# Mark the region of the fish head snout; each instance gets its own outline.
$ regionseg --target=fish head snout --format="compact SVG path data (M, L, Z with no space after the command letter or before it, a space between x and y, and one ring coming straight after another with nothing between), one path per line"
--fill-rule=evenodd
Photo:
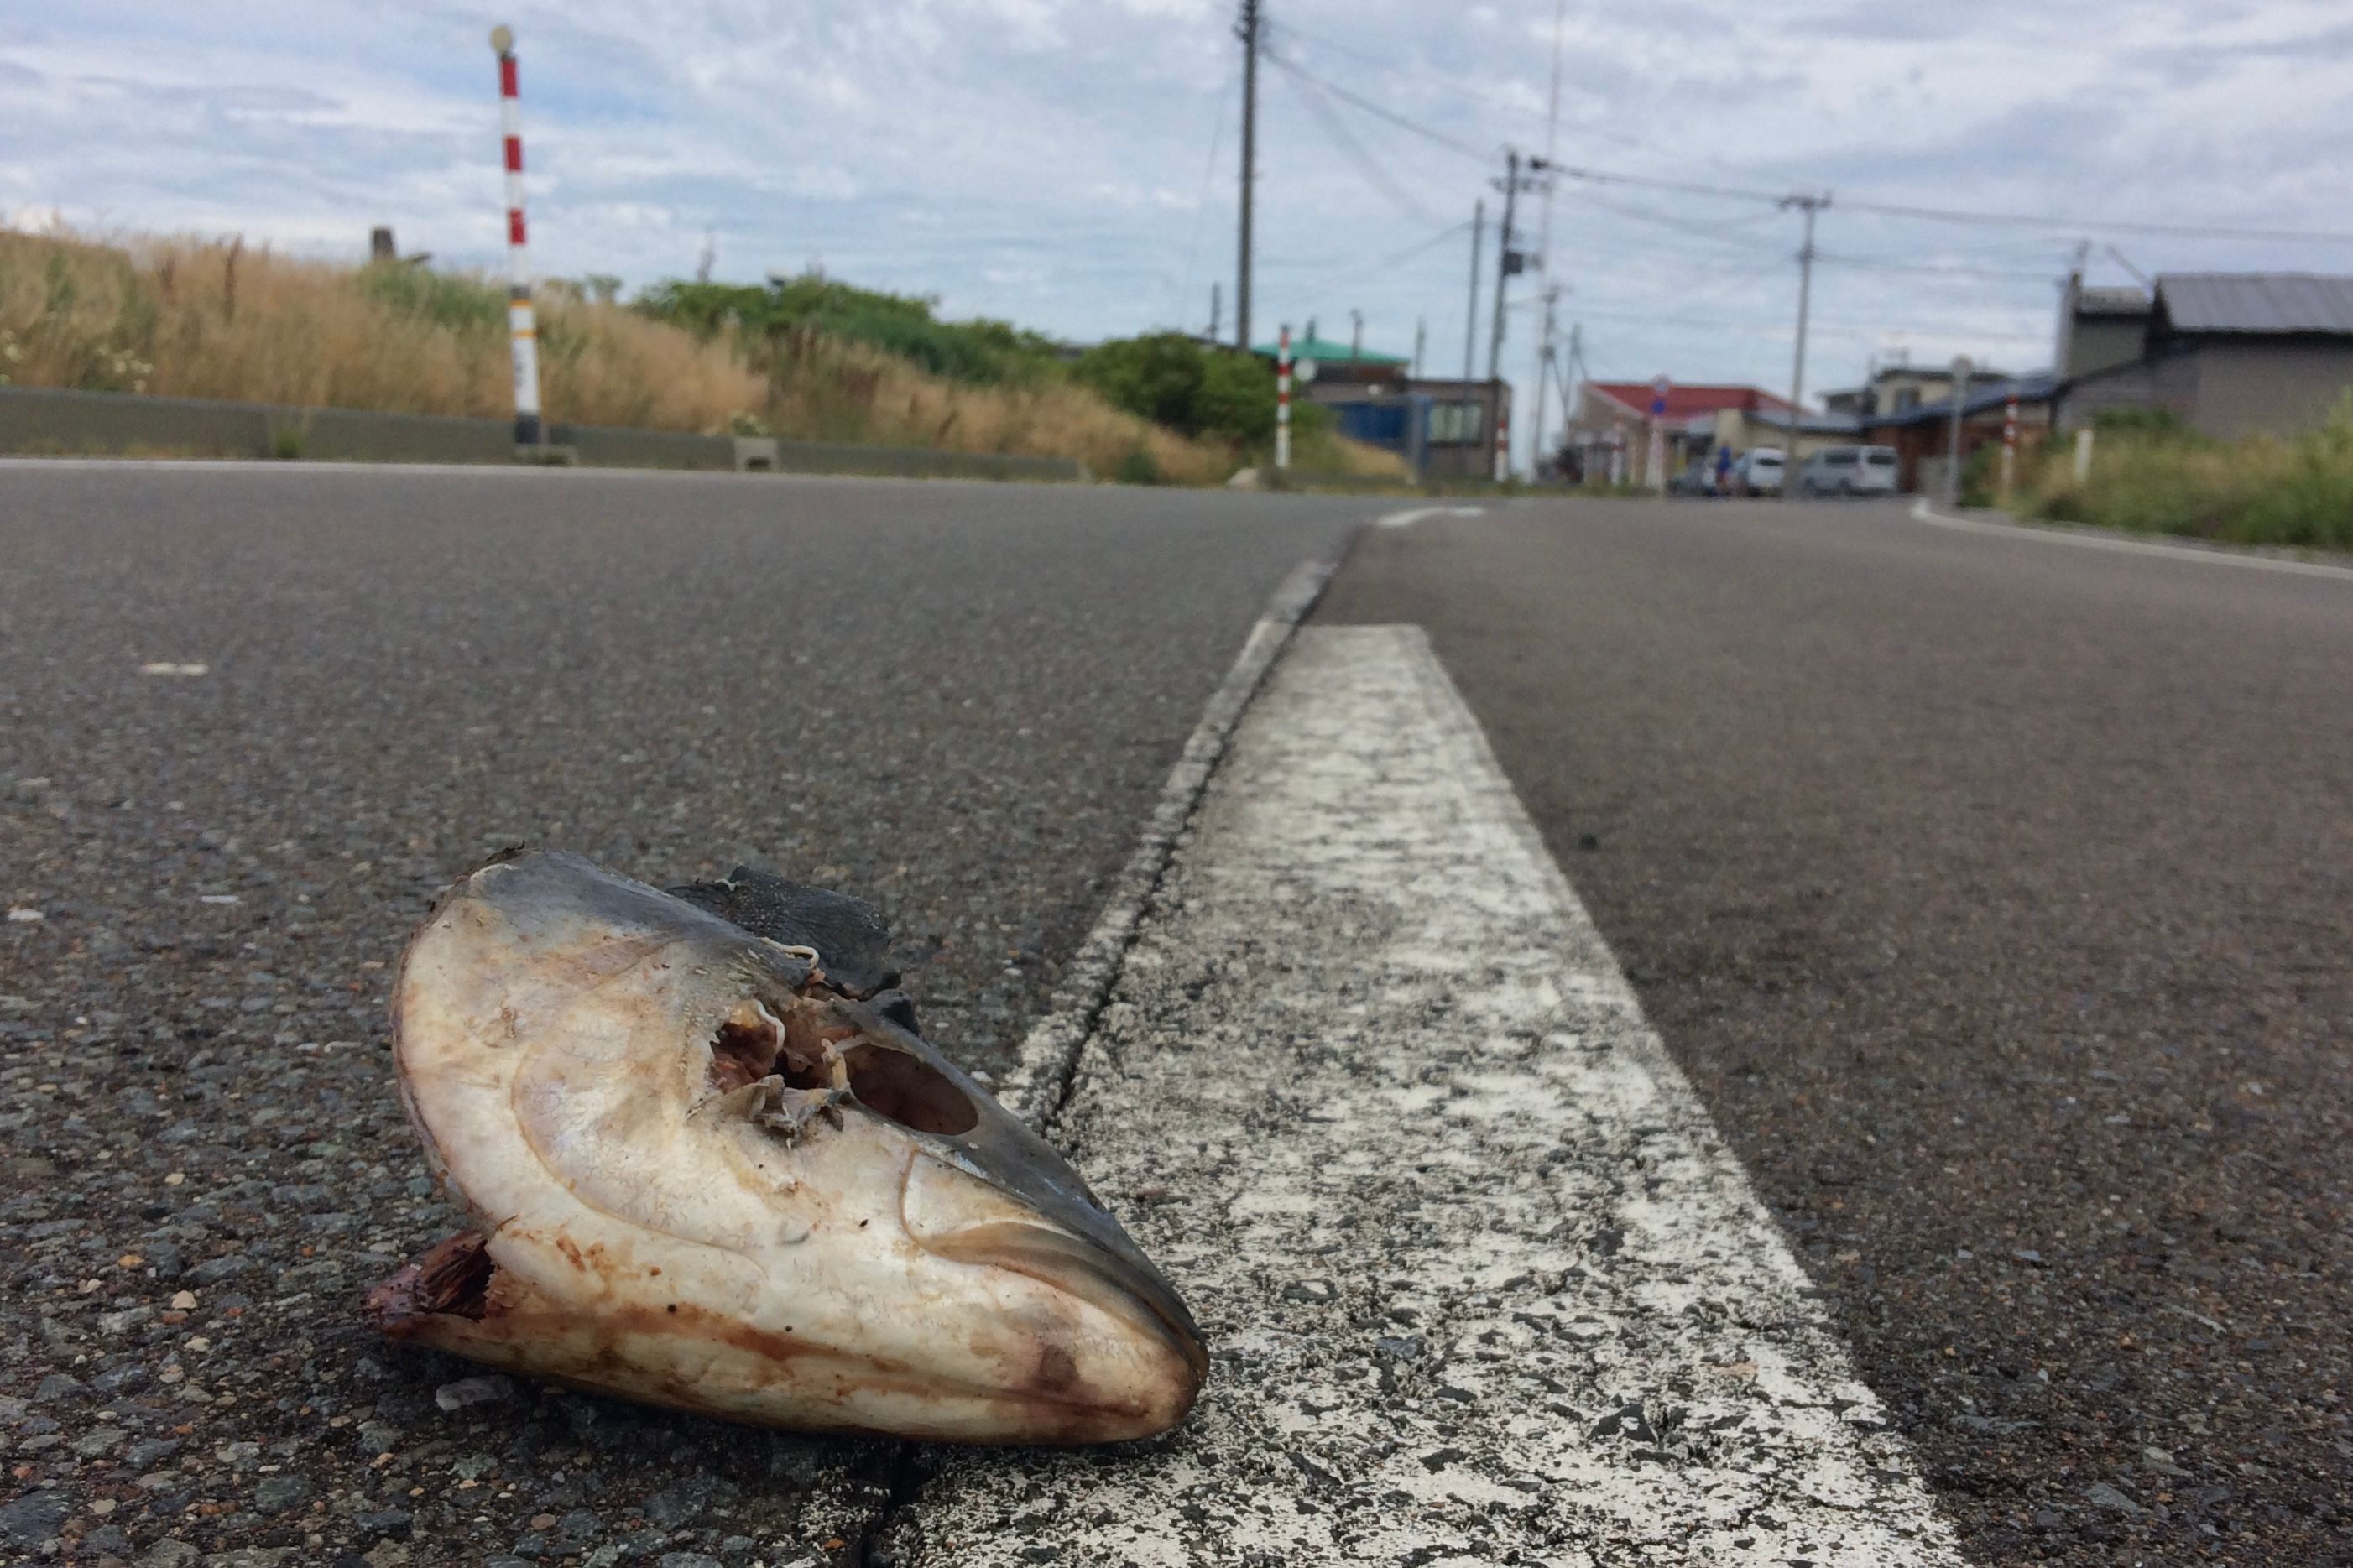
M997 1326L1008 1342L1007 1397L1038 1406L1039 1435L1063 1441L1103 1441L1151 1436L1180 1424L1192 1406L1207 1376L1208 1360L1198 1326L1175 1289L1132 1246L1109 1245L1082 1231L1063 1205L1041 1206L1032 1198L1001 1188L952 1161L920 1154L911 1164L902 1192L902 1222L909 1237L934 1259L980 1277L979 1289L1002 1305Z
M860 1028L850 1084L860 1107L910 1129L914 1143L900 1194L899 1222L907 1238L937 1263L979 1277L976 1290L999 1305L997 1326L1020 1351L1006 1358L1015 1382L1008 1393L1065 1412L1071 1442L1150 1436L1182 1422L1205 1382L1209 1362L1198 1325L1177 1291L1055 1148L881 1008L849 1003L841 1008Z

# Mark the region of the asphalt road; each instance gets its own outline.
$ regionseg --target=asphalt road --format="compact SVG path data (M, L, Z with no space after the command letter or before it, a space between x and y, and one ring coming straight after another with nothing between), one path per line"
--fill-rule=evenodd
M1365 534L1321 608L1324 622L1421 622L1661 1031L1785 1228L1973 1554L1989 1563L2353 1563L2353 1110L2347 1060L2353 1005L2353 584L1926 528L1888 508L1624 503L1524 509Z
M656 882L710 874L748 858L870 895L893 921L929 1032L973 1066L1002 1067L1084 933L1186 738L1274 585L1302 559L1332 552L1369 503L1083 489L657 476L7 465L0 472L0 1428L5 1436L0 1555L177 1562L249 1547L301 1563L473 1561L509 1551L649 1562L669 1552L780 1563L836 1552L891 1479L889 1447L751 1434L493 1380L384 1351L357 1325L355 1293L451 1226L391 1093L385 1063L386 968L433 893L476 858L517 839L567 846Z
M0 465L0 1560L295 1563L839 1561L921 1480L894 1446L739 1432L385 1352L357 1325L355 1293L451 1225L391 1097L383 1055L386 967L430 895L470 859L519 838L566 845L655 880L709 874L747 857L867 893L893 918L930 1034L983 1069L1001 1069L1080 943L1186 738L1275 583L1379 505L1125 490L613 475ZM1324 621L1421 622L1692 1084L1776 1214L1969 1549L1986 1563L2350 1562L2353 1113L2347 1098L2353 893L2353 584L1926 528L1879 508L1521 505L1364 533L1322 609Z

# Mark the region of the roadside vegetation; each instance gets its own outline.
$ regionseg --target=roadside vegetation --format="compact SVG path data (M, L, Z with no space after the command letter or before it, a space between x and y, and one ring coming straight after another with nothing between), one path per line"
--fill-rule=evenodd
M2353 395L2347 396L2320 426L2292 437L2257 436L2226 441L2201 435L2164 411L2126 410L2105 415L2096 425L2089 480L2079 484L2074 478L2073 437L2060 437L2021 449L2016 507L2027 516L2241 543L2353 550ZM1994 504L1998 452L1978 453L1966 477L1965 498L1974 504Z
M1260 362L1207 353L1176 337L1197 358L1191 395L1170 399L1166 379L1125 374L1125 366L1170 357L1109 343L1069 363L1048 339L999 321L942 322L928 300L871 291L811 276L750 289L685 281L656 285L624 304L608 279L544 281L536 293L544 405L552 421L1073 458L1104 479L1193 485L1219 483L1267 446L1272 427L1273 376ZM353 268L288 257L237 240L132 238L117 241L0 230L0 384L431 414L502 417L510 412L504 287L496 280L396 262ZM1375 474L1397 471L1389 457L1319 432L1308 437L1302 465Z

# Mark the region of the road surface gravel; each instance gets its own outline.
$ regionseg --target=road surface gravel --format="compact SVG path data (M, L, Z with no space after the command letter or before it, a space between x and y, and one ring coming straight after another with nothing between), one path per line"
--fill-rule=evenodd
M482 1375L461 1363L388 1351L359 1326L358 1292L452 1225L396 1105L385 1050L388 967L432 895L474 859L520 839L569 847L657 883L709 875L746 858L873 897L893 921L929 1032L972 1066L1001 1068L1082 935L1187 736L1274 585L1303 557L1329 553L1366 503L1090 489L628 475L6 465L0 477L0 1128L9 1179L0 1193L0 1561L421 1563L568 1558L586 1564L848 1561L887 1498L900 1447L747 1432Z

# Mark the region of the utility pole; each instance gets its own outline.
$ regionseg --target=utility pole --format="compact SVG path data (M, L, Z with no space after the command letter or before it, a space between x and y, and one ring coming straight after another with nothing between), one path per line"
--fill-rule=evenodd
M1462 380L1467 384L1473 379L1476 331L1481 271L1481 257L1484 228L1483 196L1474 202L1474 218L1471 262L1468 312L1466 323Z
M1808 332L1811 268L1815 259L1814 235L1818 212L1831 205L1831 195L1794 195L1782 200L1781 208L1799 207L1804 216L1804 237L1799 256L1801 272L1794 358L1789 437L1783 457L1783 479L1780 494L1785 501L1795 499Z
M1556 295L1549 259L1553 237L1554 182L1549 177L1542 184L1537 260L1542 289L1546 300L1546 328L1538 348L1536 370L1538 386L1535 417L1530 427L1532 470L1541 461L1545 433L1546 380L1554 354L1552 306ZM1544 162L1549 165L1556 158L1567 0L1556 0Z
M1504 208L1499 230L1497 277L1488 366L1488 378L1496 416L1496 477L1500 481L1508 472L1508 431L1503 415L1503 385L1500 374L1500 353L1505 331L1508 278L1525 269L1527 256L1514 248L1514 224L1517 193L1525 184L1533 188L1534 174L1550 171L1552 163L1544 158L1523 159L1515 149L1507 149L1507 171L1504 179Z
M2072 268L2059 288L2061 296L2055 331L2056 341L2052 361L2056 375L2063 380L2071 376L2076 310L2093 244L2086 238L2078 241L2073 251Z
M1239 251L1236 325L1238 348L1249 353L1250 330L1256 87L1256 68L1260 51L1261 0L1241 0L1240 18L1237 30L1244 47L1240 194Z
M1500 379L1500 352L1505 327L1507 279L1516 269L1514 247L1514 224L1516 195L1520 183L1520 156L1516 150L1507 151L1507 173L1503 184L1504 205L1499 230L1497 278L1488 363L1488 378L1491 383Z
M1546 428L1546 406L1550 375L1555 355L1555 316L1556 302L1561 290L1557 285L1547 284L1544 290L1545 311L1536 367L1536 404L1530 429L1532 443L1532 463L1541 463Z
M1516 150L1507 150L1507 173L1504 184L1504 205L1499 229L1497 276L1488 363L1489 394L1493 420L1493 458L1491 478L1500 484L1509 473L1509 426L1504 405L1504 390L1500 376L1500 352L1504 331L1507 284L1517 259L1514 247L1514 219L1521 159Z
M1418 317L1411 372L1412 378L1418 380L1421 378L1427 333L1426 318Z
M1968 386L1974 369L1967 355L1955 357L1951 368L1951 409L1945 491L1947 506L1957 506L1960 491L1963 423Z
M1212 343L1219 342L1221 327L1221 284L1213 280L1211 288L1211 311L1208 337Z

